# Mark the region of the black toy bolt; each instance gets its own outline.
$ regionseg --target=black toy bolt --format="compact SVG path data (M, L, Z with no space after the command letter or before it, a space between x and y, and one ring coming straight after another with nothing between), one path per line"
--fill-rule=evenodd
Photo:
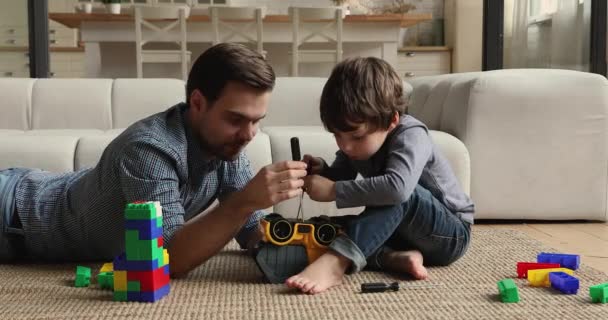
M364 293L380 292L391 291L397 291L399 290L399 286L398 282L394 282L389 284L383 283L363 283L361 286L361 292Z

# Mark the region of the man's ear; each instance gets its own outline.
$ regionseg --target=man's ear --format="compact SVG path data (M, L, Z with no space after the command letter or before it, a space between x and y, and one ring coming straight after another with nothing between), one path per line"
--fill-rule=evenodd
M207 108L207 103L206 99L200 90L196 89L192 91L190 98L190 108L191 108L197 113L204 112Z

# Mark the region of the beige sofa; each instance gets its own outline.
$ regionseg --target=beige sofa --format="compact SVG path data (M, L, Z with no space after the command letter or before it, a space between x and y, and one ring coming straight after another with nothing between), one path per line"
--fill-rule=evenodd
M608 97L605 78L585 73L550 70L509 70L495 72L458 74L418 78L405 85L411 101L410 112L430 126L433 139L447 156L464 189L471 194L477 205L476 218L517 219L581 219L606 220L606 197L608 190L606 118ZM183 81L170 79L0 79L0 169L17 166L35 167L58 172L75 170L95 165L106 145L126 127L139 119L184 100L185 89ZM271 100L267 116L255 138L246 149L255 170L269 163L290 158L289 140L293 135L300 138L302 153L311 153L331 161L337 148L332 136L323 130L318 115L318 100L325 78L278 78ZM316 203L306 198L303 206L305 215L353 213L361 208L337 210L334 203ZM289 200L269 209L287 216L296 216L298 200Z

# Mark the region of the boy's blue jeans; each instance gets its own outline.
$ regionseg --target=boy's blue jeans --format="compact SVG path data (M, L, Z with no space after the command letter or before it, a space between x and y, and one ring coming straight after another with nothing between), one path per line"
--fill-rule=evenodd
M449 210L426 189L418 185L408 200L400 205L368 207L361 214L335 217L335 221L344 227L345 233L334 240L329 247L353 262L347 273L359 272L367 265L370 270L384 270L382 258L384 254L393 251L417 250L422 253L425 265L447 265L459 259L467 250L470 239L470 224L463 221Z

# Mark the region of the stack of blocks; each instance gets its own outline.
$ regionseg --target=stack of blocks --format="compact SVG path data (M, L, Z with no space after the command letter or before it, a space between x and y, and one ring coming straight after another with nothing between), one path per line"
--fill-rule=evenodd
M162 210L159 202L129 203L125 210L126 227L125 232L126 252L116 257L113 264L114 300L119 301L129 301L152 302L157 301L169 293L169 257L167 251L163 246Z

